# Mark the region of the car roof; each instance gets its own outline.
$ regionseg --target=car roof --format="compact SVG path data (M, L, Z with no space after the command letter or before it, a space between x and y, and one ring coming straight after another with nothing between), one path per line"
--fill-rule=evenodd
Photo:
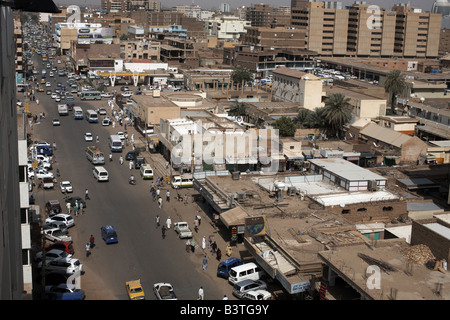
M110 225L105 225L102 227L104 230L111 231L115 231L115 229Z

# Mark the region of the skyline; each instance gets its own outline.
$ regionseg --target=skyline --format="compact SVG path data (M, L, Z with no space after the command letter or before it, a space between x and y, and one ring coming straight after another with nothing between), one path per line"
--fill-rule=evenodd
M221 0L212 2L207 0L163 0L161 3L163 8L170 8L176 5L185 5L192 4L199 5L203 8L209 10L218 8L221 3L229 3L232 9L243 6L250 6L254 4L264 3L275 7L286 6L290 6L291 1L289 0L268 1L238 0ZM426 0L371 0L373 1L366 0L366 3L380 6L385 9L391 9L393 5L401 3L410 3L410 5L421 9L425 11L431 11L434 1ZM92 6L94 5L100 7L101 1L99 0L54 0L55 4L60 5L70 5L70 4L82 6ZM353 4L356 0L340 0L344 6Z

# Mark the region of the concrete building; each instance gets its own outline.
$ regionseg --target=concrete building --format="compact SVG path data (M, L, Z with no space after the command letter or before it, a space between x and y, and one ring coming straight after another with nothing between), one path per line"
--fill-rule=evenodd
M441 14L424 12L420 9L403 5L396 5L389 11L380 8L375 14L376 19L370 19L374 13L373 8L369 4L356 2L348 9L339 9L327 7L324 2L307 2L301 7L292 8L292 26L306 31L308 35L308 49L315 51L325 56L392 57L421 57L432 58L438 56L439 40L439 34L441 22ZM372 21L369 25L366 21Z
M209 35L217 36L217 40L225 40L237 42L240 38L242 34L247 32L245 28L250 26L250 21L241 21L238 17L230 16L222 16L212 19L203 21L206 35L211 36Z
M283 101L288 101L297 103L304 108L312 111L323 106L322 99L323 84L321 79L311 74L289 68L281 67L276 69L272 73L273 76L272 81L272 94L274 100Z
M261 27L252 27L254 26L246 28L247 32L242 35L242 44L257 47L261 47L277 49L283 48L284 49L307 49L307 34L302 30L279 27L275 28Z

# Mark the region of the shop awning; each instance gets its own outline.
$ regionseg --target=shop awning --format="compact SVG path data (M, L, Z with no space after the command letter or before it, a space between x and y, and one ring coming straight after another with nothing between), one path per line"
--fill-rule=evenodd
M234 226L240 225L244 225L245 223L245 218L249 216L247 212L239 206L237 206L234 208L221 213L220 216L221 221L222 221L227 228Z

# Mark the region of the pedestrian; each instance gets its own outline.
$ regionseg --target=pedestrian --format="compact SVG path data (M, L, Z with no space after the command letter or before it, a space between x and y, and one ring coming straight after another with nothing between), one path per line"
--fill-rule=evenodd
M109 157L110 163L113 159L112 156L112 152L111 154L110 152Z
M94 243L95 239L93 235L91 234L89 241L90 243L90 247L91 249L94 248L95 244Z
M160 183L160 179L158 176L156 184L159 189Z
M131 137L131 142L134 143L134 134L132 134Z
M68 211L68 214L72 213L71 212L71 206L70 202L67 202L66 206Z
M158 199L158 203L160 210L162 207L162 199L160 196Z
M96 136L96 143L99 143L99 138L100 137Z
M156 227L157 229L160 225L160 219L159 215L156 215L155 219L156 223Z
M217 250L216 257L218 261L220 261L222 254L220 249L218 248Z
M120 156L119 161L122 166L123 164L123 158L124 157Z
M206 248L206 240L205 236L203 236L202 241L202 249L205 250Z
M207 262L208 260L206 254L203 259L203 270L206 270L207 268Z
M170 193L169 189L166 193L166 201L169 202L170 200Z
M188 203L188 194L185 194L184 197L184 204L187 205Z
M204 292L203 287L200 287L199 291L198 292L198 299L196 300L204 300Z
M232 253L232 249L230 244L229 244L226 249L226 254L229 258L230 257Z
M90 200L88 189L86 189L85 192L85 200Z
M156 192L156 196L159 197L160 197L160 189L157 189Z
M212 248L211 253L214 254L215 254L217 246L216 241L214 241L211 245L211 250Z
M86 245L85 249L86 251L86 257L89 257L90 253L90 245L89 241Z
M156 190L154 189L153 188L152 193L153 201L157 200L156 199Z
M168 229L172 228L171 227L171 223L172 223L170 216L169 216L166 221L167 230Z
M133 166L133 162L134 161L130 160L129 165L129 169L132 170Z
M53 142L53 148L56 152L57 149L56 142Z
M189 254L190 250L190 240L188 239L186 243L186 250Z
M201 216L199 215L197 215L198 224L200 227L201 223Z
M164 225L163 225L161 229L162 231L162 237L164 240L165 236L165 233L166 229Z
M115 123L117 122L113 121L112 123L112 127L115 128Z
M74 207L75 216L77 217L78 215L78 206L76 203Z
M194 254L195 250L196 243L193 237L191 240L191 250Z
M225 294L222 300L228 300L228 298Z
M194 229L197 234L198 232L198 220L196 217L194 220Z
M79 205L79 209L81 216L83 213L83 204L81 201Z

